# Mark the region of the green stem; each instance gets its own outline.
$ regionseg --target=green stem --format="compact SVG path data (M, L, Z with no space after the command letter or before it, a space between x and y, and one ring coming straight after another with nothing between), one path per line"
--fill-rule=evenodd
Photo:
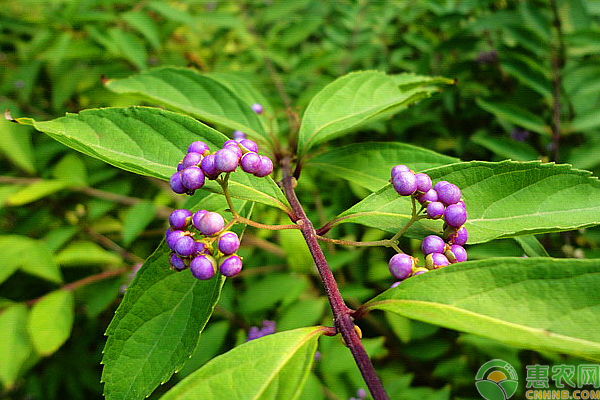
M223 179L217 179L217 181L221 187L224 195L226 199L228 206L233 218L227 225L224 229L227 229L236 223L243 223L257 228L271 230L299 229L301 229L297 224L277 225L272 225L259 223L246 218L238 214L235 210L231 196L228 190L228 182L230 174L228 172Z

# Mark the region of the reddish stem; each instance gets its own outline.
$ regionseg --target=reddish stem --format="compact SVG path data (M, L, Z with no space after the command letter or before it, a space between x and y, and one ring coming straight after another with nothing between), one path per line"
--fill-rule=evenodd
M295 179L292 174L290 159L286 157L281 160L283 174L282 187L294 213L293 220L301 227L301 231L310 251L320 275L334 316L334 325L341 334L346 345L350 350L361 373L372 395L375 400L390 400L384 388L358 335L351 315L353 311L347 307L341 295L336 281L328 265L323 252L318 243L316 231L301 205L295 193L294 188Z

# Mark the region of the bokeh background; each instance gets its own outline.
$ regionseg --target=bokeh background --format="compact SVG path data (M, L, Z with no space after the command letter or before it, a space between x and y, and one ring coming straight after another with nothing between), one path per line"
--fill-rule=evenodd
M372 140L407 142L466 160L540 160L566 163L598 173L600 160L600 2L592 0L513 0L325 1L315 0L258 1L1 0L0 5L0 107L15 117L50 119L86 108L143 104L139 99L109 92L101 81L164 65L188 66L199 71L236 74L252 82L279 109L278 122L285 132L288 111L300 115L312 96L328 83L349 71L375 69L393 73L408 72L452 78L457 82L391 119L373 125L362 132L336 140L335 145ZM170 193L163 182L127 173L71 150L34 130L2 120L0 124L0 309L18 306L25 317L36 300L67 284L76 284L74 306L59 308L46 318L73 319L72 327L49 334L66 335L64 344L48 354L38 353L30 340L27 322L0 311L0 399L101 399L100 362L105 330L134 271L161 241L168 212L184 201ZM243 341L249 328L273 319L281 330L331 321L319 281L311 274L312 262L295 230L276 233L248 229L244 239L245 270L240 278L227 281L218 307L201 338L199 349L179 373L151 397L156 399L167 388L215 356ZM511 363L524 379L525 364L576 364L582 361L554 354L541 354L391 315L374 314L362 324L365 343L393 399L476 399L474 376L481 363L497 356ZM390 252L382 249L325 247L347 302L356 306L392 284L387 268ZM365 385L343 344L329 339L320 345L319 357L302 399L347 399ZM320 174L303 173L299 190L313 220L323 223L369 194L363 188ZM554 257L600 257L600 228L539 236L547 251ZM512 239L470 247L470 259L494 256L521 256L524 250ZM358 240L380 240L383 232L346 224L338 231L339 237ZM256 206L256 220L277 224L282 218L276 210ZM418 248L418 242L406 240L403 248Z

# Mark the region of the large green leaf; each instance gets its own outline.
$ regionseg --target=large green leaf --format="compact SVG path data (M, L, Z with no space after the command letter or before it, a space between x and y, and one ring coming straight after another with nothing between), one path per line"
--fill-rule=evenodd
M250 399L273 400L280 399L293 400L298 398L309 374L317 346L318 339L324 331L322 327L308 327L269 335L247 342L212 360L203 367L190 375L161 398L163 400L194 400L198 399L211 400L246 400Z
M112 80L107 83L108 88L118 93L133 93L138 94L151 101L165 105L175 110L185 112L201 120L226 126L232 129L237 129L256 136L264 136L265 132L259 118L245 102L236 94L217 80L190 69L173 67L163 67L149 70L124 79Z
M17 119L19 123L31 125L58 141L83 153L89 155L126 170L167 180L176 170L177 163L183 158L191 141L204 140L213 151L221 147L228 138L219 132L187 116L156 108L144 107L131 107L129 108L109 108L85 110L77 114L68 114L64 117L41 122L26 118ZM270 177L260 178L241 172L231 174L229 185L232 196L271 205L285 210L289 209L288 203L280 189ZM208 181L204 188L220 193L221 187L214 181Z
M29 315L27 325L27 329L36 351L42 355L49 355L56 351L69 338L74 320L74 297L72 291L61 290L57 290L46 295L34 305Z
M389 182L391 169L394 165L403 164L417 172L431 168L458 162L458 159L440 154L433 151L407 144L395 142L366 142L364 143L356 143L341 147L334 148L311 159L307 162L307 166L313 166L340 178L345 179L362 186L372 191L378 190Z
M194 278L189 271L175 272L169 269L169 248L163 243L146 261L128 288L124 299L117 310L106 332L108 337L104 350L102 380L105 384L104 392L107 400L144 399L159 385L167 381L171 375L182 367L194 350L200 334L210 317L217 302L225 279L219 274L211 280L202 281ZM249 218L252 209L248 204L238 212ZM242 236L244 225L235 225L232 229ZM203 207L204 203L200 202L197 207Z
M557 351L600 362L600 334L597 316L600 311L600 299L594 291L600 284L600 260L553 259L544 258L500 258L462 263L409 279L396 288L388 290L366 304L366 309L379 309L449 328L476 334L521 347L544 351Z
M475 161L451 164L426 171L434 181L445 180L460 186L467 206L468 219L465 225L469 231L469 243L479 243L496 239L530 234L570 230L600 224L600 182L588 172L574 169L567 165L557 165L548 163L503 161L496 163ZM397 194L390 184L366 198L338 216L336 222L354 222L392 232L400 230L410 218L410 200ZM406 233L409 237L421 238L426 235L441 232L442 221L421 220Z
M348 74L332 82L319 92L310 102L303 116L298 139L298 153L303 154L311 147L317 144L334 138L349 130L355 129L364 124L390 115L427 96L432 92L431 88L418 86L415 80L405 80L412 85L416 85L414 89L402 90L398 85L405 83L402 77L393 77L377 71L362 71ZM423 83L429 85L436 82Z
M3 309L0 313L0 328L3 338L0 342L0 382L6 387L10 388L17 378L22 366L26 361L34 349L27 334L27 324L28 312L27 307L23 304L15 304Z

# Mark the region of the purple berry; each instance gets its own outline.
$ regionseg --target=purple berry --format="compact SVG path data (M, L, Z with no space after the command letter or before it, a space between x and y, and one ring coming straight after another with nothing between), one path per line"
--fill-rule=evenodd
M412 195L417 189L417 184L415 176L412 172L401 172L392 177L392 183L395 189L400 195L405 196Z
M417 185L417 191L424 193L429 191L432 187L432 183L431 179L427 174L423 173L417 173L419 174L415 174L415 177Z
M238 142L244 139L246 139L246 135L244 132L237 130L236 129L233 133L234 140L238 141Z
M200 188L204 185L205 181L205 177L203 171L198 167L186 167L181 173L181 179L185 187L192 191Z
M236 275L241 271L242 267L242 261L240 257L236 255L232 255L223 259L220 263L220 270L221 274L227 277L232 277Z
M266 156L260 155L259 158L260 156L261 163L259 169L254 175L258 177L264 177L270 174L273 170L273 163L270 158Z
M395 255L390 259L388 267L390 272L395 278L399 280L403 280L407 278L412 272L413 267L415 262L413 258L409 255L400 253Z
M263 108L261 104L257 103L255 103L251 105L251 108L255 113L260 114L263 112Z
M467 219L467 214L466 210L463 206L456 204L452 204L447 207L445 212L444 217L446 224L453 227L459 227L463 225Z
M462 195L461 191L456 185L452 184L447 184L442 186L438 191L437 189L438 197L439 201L447 205L456 204L460 199Z
M206 244L202 241L195 241L195 247L193 255L194 254L210 254L210 252Z
M232 141L236 144L233 144L231 143L223 146L223 149L226 149L231 151L235 153L239 160L239 158L241 158L244 153L240 148L237 141Z
M199 210L194 213L192 218L192 222L194 226L197 230L200 230L200 220L209 212L206 210Z
M397 281L393 283L390 287L390 288L394 288L398 286L403 282L401 281Z
M262 331L263 336L274 334L276 330L276 325L275 321L269 320L264 320L263 319L261 333Z
M209 154L204 157L201 163L201 168L205 175L210 179L214 179L218 176L220 172L218 170L216 166L215 158L215 154Z
M174 249L177 254L181 256L187 257L194 253L196 245L194 239L190 236L181 236L175 243Z
M238 237L236 233L228 231L220 235L218 242L218 247L221 252L226 255L230 255L235 253L240 247L240 242Z
M417 198L420 204L425 205L429 203L430 202L434 202L438 201L438 199L437 192L433 189L431 189L426 192L418 195Z
M204 155L205 152L210 151L208 145L201 141L194 141L189 145L188 149L188 153L195 152Z
M217 170L223 172L230 172L234 171L237 167L239 163L239 157L234 151L229 148L223 148L215 153L215 162Z
M444 215L445 207L441 202L434 201L436 202L430 202L427 206L426 211L429 218L434 219L438 219L440 218Z
M429 271L425 268L421 268L414 272L412 276L415 276L423 274Z
M210 279L215 275L216 269L216 262L213 257L205 255L198 255L191 261L190 266L190 270L193 276L198 279L202 280L206 280Z
M175 250L175 246L178 240L187 234L183 231L179 230L172 230L168 229L165 236L165 240L167 244L171 250Z
M463 226L464 227L460 227L460 229L456 230L456 228L452 228L448 230L448 232L445 236L447 239L449 244L463 245L467 243L468 237L468 233L467 229Z
M224 221L223 217L219 214L214 212L207 212L200 220L198 224L197 229L204 235L210 236L220 231L224 228Z
M198 166L201 162L203 157L202 154L195 152L191 152L186 155L183 159L182 164L183 168L185 168L193 166Z
M185 168L186 167L184 167L182 162L179 162L177 166L177 172L179 172Z
M398 174L402 172L411 172L411 170L405 165L395 165L391 170L391 179L394 180L394 177Z
M446 181L440 181L434 185L434 190L438 191L440 188L450 183Z
M459 245L453 245L444 253L450 262L451 263L462 262L467 260L467 253L465 249L461 246Z
M261 161L260 156L256 153L252 152L248 152L242 157L240 163L242 170L248 173L254 174L259 171L261 165Z
M170 181L170 186L172 190L176 193L181 194L186 193L188 189L184 186L181 178L181 174L180 172L176 172L171 176Z
M185 209L177 209L172 212L169 217L169 222L172 228L179 230L185 229L189 225L191 218L192 214L189 210Z
M367 397L367 393L365 389L361 388L360 387L357 391L356 396L360 399L365 399Z
M422 243L421 247L424 254L428 255L432 253L443 253L446 246L446 244L442 238L438 236L434 235L430 235L425 237Z
M262 337L261 332L261 331L258 327L254 326L252 326L249 330L247 336L246 341L249 341L257 339L261 337Z
M186 267L185 263L177 254L173 253L171 253L169 261L173 269L177 271L181 271L185 269Z
M449 265L449 261L444 254L438 253L432 253L428 255L427 256L425 260L426 265L430 268L434 268L434 269L442 267Z
M228 146L233 146L237 147L239 142L235 140L230 139L226 141L225 141L222 147L223 148L227 147Z
M245 153L249 152L253 152L257 153L258 151L258 145L253 141L248 139L244 139L239 142L240 147L241 145L242 147L242 152Z

